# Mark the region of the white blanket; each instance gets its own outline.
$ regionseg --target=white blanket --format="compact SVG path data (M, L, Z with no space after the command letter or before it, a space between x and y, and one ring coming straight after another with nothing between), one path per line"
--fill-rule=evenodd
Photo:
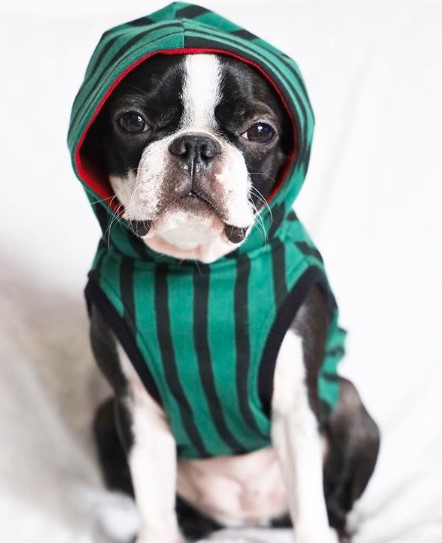
M316 114L317 126L309 174L296 208L323 254L349 336L348 356L341 371L353 379L384 434L378 468L351 521L357 530L354 543L442 543L442 327L442 171L441 164L442 100L442 2L434 0L315 0L222 2L206 0L204 4L270 41L294 57L301 66ZM0 258L0 540L10 543L124 543L132 536L138 523L132 501L106 491L101 483L94 454L90 429L94 406L110 392L95 367L89 348L82 289L99 233L88 204L70 168L65 142L70 106L95 43L105 28L161 7L162 3L137 0L130 3L78 1L74 4L47 0L31 3L6 0L0 6L0 161L1 169ZM258 531L218 534L219 540L291 542L291 533Z

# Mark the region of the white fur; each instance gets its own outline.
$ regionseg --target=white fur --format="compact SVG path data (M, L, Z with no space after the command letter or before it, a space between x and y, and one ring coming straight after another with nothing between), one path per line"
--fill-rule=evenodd
M167 243L186 251L195 249L200 245L205 245L209 243L217 236L213 229L213 221L209 218L198 219L189 213L181 212L176 212L169 218L168 222L170 229L164 229L161 235L162 239Z
M140 530L136 543L183 543L178 528L175 511L176 463L176 451L175 442L163 412L147 393L144 386L135 371L124 350L118 344L118 351L122 370L128 382L129 394L127 400L132 417L132 429L134 437L134 443L129 456L129 463L141 525Z
M166 233L162 232L158 235L144 239L145 243L152 249L158 253L168 255L181 260L190 260L199 261L203 263L209 264L217 260L223 256L234 250L237 245L227 242L219 235L213 235L212 239L206 241L205 236L197 237L202 231L195 229L194 231L195 235L193 247L182 248L179 244L181 239L182 227L178 227ZM169 243L167 237L172 240ZM184 225L188 228L190 226Z
M316 419L309 405L305 376L302 343L302 339L289 330L283 341L275 369L272 405L272 420L271 431L272 441L277 453L287 488L290 513L296 529L296 543L337 543L338 539L334 531L329 528L323 491L322 470L322 446Z
M213 133L216 129L215 108L221 99L220 90L221 69L219 59L215 55L199 54L186 56L185 63L186 73L183 90L184 113L181 124L183 129L193 131L207 131Z

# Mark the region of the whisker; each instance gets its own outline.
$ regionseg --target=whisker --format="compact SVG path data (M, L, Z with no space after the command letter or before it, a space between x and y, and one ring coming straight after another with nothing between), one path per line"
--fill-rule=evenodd
M110 221L106 230L103 234L103 238L107 241L108 247L109 249L110 243L110 234L112 227L118 223L123 220L122 211L124 209L124 205L120 202L116 209L111 208L112 212L111 216ZM109 201L109 206L114 200L118 200L118 196L122 191L126 187L122 187L111 197L102 199L102 201ZM94 203L99 203L98 201Z
M128 215L129 225L130 223L130 228L134 235L138 236L138 235L135 231L132 225L132 221L133 221L131 214L132 204L132 202L135 197L138 190L140 189L141 185L139 185L141 184L135 185L134 189L131 194L127 211Z
M255 217L256 215L256 223L259 229L261 230L265 243L267 243L268 239L268 235L264 222L262 218L259 214L256 208L256 206L253 206L256 212Z
M268 208L270 215L271 220L273 220L272 213L272 212L266 199L263 195L257 188L252 185L250 190L254 191L259 200L263 203L264 206ZM270 176L266 174L261 175L265 175L275 183L275 179ZM252 174L255 172L249 172Z
M262 193L258 189L252 185L251 188L251 194L254 194L261 203L263 204L264 208L267 208L269 213L270 221L272 224L273 218L272 211L266 199ZM268 233L264 223L264 221L255 203L251 202L252 205L255 212L256 220L257 224L260 228L263 234L266 244L268 241ZM274 182L275 180L271 176L267 176ZM255 172L249 172L252 174ZM261 175L266 175L265 173Z
M197 269L200 276L202 276L202 274L201 269L199 265L199 261L197 259L195 255L195 249L192 249L192 257Z

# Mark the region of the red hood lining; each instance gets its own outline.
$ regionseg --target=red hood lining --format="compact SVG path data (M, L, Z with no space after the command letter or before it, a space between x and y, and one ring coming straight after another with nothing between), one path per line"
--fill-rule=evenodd
M273 189L268 199L269 204L275 197L285 180L297 155L298 145L298 136L292 114L283 95L279 88L267 73L257 64L234 53L222 50L207 48L180 48L182 49L162 50L149 53L140 58L123 71L114 81L105 93L86 126L77 145L75 152L75 164L79 175L86 185L94 191L102 200L107 201L109 206L117 213L121 216L124 210L123 207L115 198L111 187L107 179L100 179L99 173L94 171L93 167L84 163L85 162L81 154L81 150L90 128L107 100L119 83L133 70L144 61L153 56L158 54L173 55L196 54L210 53L227 55L235 58L251 66L260 72L263 76L272 86L279 97L288 114L292 121L293 134L294 138L294 147L290 155L288 156L279 180Z

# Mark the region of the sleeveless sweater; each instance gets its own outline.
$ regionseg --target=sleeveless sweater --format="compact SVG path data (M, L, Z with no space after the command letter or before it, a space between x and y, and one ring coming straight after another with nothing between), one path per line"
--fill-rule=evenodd
M186 458L201 458L247 453L270 445L270 411L274 368L281 342L310 288L318 284L327 304L330 322L324 359L319 372L318 391L324 418L334 409L339 395L337 365L344 352L345 333L338 325L338 312L320 254L291 207L304 181L308 164L313 130L313 116L305 87L297 65L287 56L257 37L205 8L189 4L174 3L150 15L113 28L103 35L92 57L73 107L68 139L74 169L84 188L103 232L86 287L87 302L97 306L122 345L149 393L164 409L177 445L177 455ZM182 261L152 251L134 234L125 220L114 221L117 210L109 182L97 165L86 161L81 151L89 130L111 92L129 72L153 54L197 54L209 52L234 56L255 67L274 87L292 120L295 146L269 199L269 207L259 211L267 236L255 225L244 242L234 251L211 264Z

